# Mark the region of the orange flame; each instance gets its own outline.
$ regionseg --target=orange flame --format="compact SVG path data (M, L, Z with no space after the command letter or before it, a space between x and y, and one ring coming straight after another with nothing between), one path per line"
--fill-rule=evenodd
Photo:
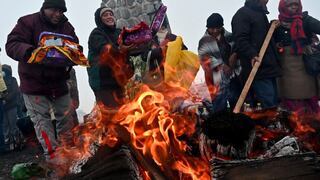
M141 95L138 96L137 100L122 106L113 119L113 124L119 124L127 129L131 136L131 141L135 148L141 151L144 155L149 156L149 154L158 166L159 166L164 170L169 167L171 169L177 170L184 174L188 174L193 179L210 179L208 166L209 165L195 158L189 157L185 154L188 147L186 143L177 138L183 134L192 135L195 131L195 119L182 118L175 114L170 114L169 109L170 107L163 94L151 90L144 85Z
M59 161L63 162L64 166L58 168L66 173L77 161L91 157L94 153L92 150L92 144L113 146L123 138L115 126L124 127L130 134L129 140L125 140L132 144L134 148L142 153L146 157L150 157L160 168L163 172L170 171L177 173L182 173L185 178L190 179L210 179L209 166L207 163L197 158L189 156L186 152L188 147L184 141L180 141L179 137L183 135L191 136L195 131L196 121L194 117L185 117L182 115L169 112L172 106L167 99L172 99L182 93L184 97L186 92L178 88L169 91L165 96L161 93L150 90L147 86L142 86L141 91L135 100L124 105L117 111L113 113L111 109L104 107L100 104L93 110L94 117L91 117L92 121L86 123L82 126L76 127L73 131L73 142L65 141L63 145L56 150L56 157ZM149 177L147 173L144 173L146 180Z

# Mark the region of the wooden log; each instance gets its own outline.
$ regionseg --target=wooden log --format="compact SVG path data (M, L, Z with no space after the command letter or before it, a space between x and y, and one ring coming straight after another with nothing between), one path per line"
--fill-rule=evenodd
M305 154L300 154L280 157L264 159L245 160L239 161L222 161L214 158L211 162L211 172L214 178L218 180L222 179L226 180L231 179L262 179L266 180L271 179L294 179L298 180L302 179L307 180L315 179L319 179L320 175L320 162L319 164L320 157L313 153L303 153Z

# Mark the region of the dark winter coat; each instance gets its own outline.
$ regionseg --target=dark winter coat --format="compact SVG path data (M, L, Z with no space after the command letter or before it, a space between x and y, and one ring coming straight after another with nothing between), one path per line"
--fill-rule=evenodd
M106 44L111 45L113 50L117 53L118 47L118 42L117 44L118 37L121 31L115 27L109 27L103 24L100 17L100 12L102 8L98 8L95 13L95 21L97 26L91 33L89 37L88 46L89 49L88 58L90 65L91 66L87 69L89 77L89 83L91 88L95 91L106 89L121 89L121 88L116 79L113 75L111 66L110 68L107 64L101 63L100 55L103 51Z
M4 98L5 101L4 108L5 111L18 106L20 93L16 78L15 79L12 75L12 71L11 67L7 65L3 65L2 67L2 71L5 73L4 78L5 84L6 82L7 90L8 93Z
M27 64L27 61L30 56L32 51L37 48L40 34L45 31L69 35L73 37L78 44L78 40L73 27L65 16L59 24L54 25L49 22L44 15L43 10L39 12L21 17L14 28L8 36L6 45L6 49L8 56L17 61L19 61L18 68L21 85L21 91L26 94L37 95L43 95L51 97L59 97L68 93L68 89L66 81L69 77L69 74L66 67L51 67L38 64Z
M237 50L236 50L240 58L241 62L243 79L247 79L248 76L251 71L252 67L251 63L251 59L258 55L270 26L269 22L266 15L266 10L257 6L254 1L247 1L244 7L240 8L233 17L232 22L232 29L236 44ZM257 79L272 78L280 76L280 66L279 68L277 53L274 41L272 39L269 45L264 56L261 66L260 66L255 78Z

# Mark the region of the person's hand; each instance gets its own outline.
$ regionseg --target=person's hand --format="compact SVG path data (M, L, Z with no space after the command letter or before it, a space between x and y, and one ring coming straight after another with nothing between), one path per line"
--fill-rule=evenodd
M225 73L226 76L231 76L232 72L232 70L228 65L224 64L223 64L222 68L224 73Z
M252 68L256 62L260 62L259 63L261 62L258 56L255 56L255 57L251 59L251 62Z
M132 50L136 48L136 45L132 44L131 45L127 45L121 44L119 47L120 52L123 53L127 53L127 52Z
M229 58L228 61L229 61L229 65L231 68L232 70L234 68L238 59L237 53L232 53Z
M279 20L272 20L271 22L273 23L274 21L275 28L278 28L281 24Z
M25 53L24 58L25 60L29 60L30 56L31 57L34 50L34 48L28 48Z

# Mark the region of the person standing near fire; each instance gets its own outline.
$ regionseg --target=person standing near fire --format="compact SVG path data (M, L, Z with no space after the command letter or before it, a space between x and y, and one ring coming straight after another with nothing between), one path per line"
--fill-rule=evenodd
M8 150L12 150L22 143L23 140L22 135L20 131L17 126L17 116L20 93L20 92L18 84L16 78L12 76L12 69L10 65L4 64L2 67L3 78L5 82L7 87L8 93L3 100L4 120L3 126L4 128L4 132L5 144L8 148Z
M19 62L18 67L21 85L20 88L22 92L27 110L34 125L37 137L42 146L47 161L55 162L55 150L63 138L69 139L71 135L71 130L73 126L71 106L71 101L66 81L69 77L69 67L43 64L26 63L31 56L33 51L39 48L39 37L44 32L58 33L72 37L74 43L78 43L78 38L73 27L64 14L67 10L66 5L64 0L45 0L39 12L21 17L13 29L8 36L6 46L6 50L9 57ZM56 139L53 125L51 120L50 113L52 107L57 121L56 128L59 139ZM64 41L60 37L59 40Z
M110 108L116 108L122 104L121 100L125 97L124 86L127 81L127 77L129 77L131 71L130 67L126 61L125 55L124 53L127 49L127 47L121 46L121 50L117 41L121 31L120 29L116 28L116 21L113 10L108 7L101 7L96 10L95 15L95 22L98 27L94 28L89 37L88 46L89 49L88 58L90 66L87 70L89 78L89 82L90 86L94 93L97 102L102 103L105 107Z
M306 47L312 43L313 34L320 34L320 21L308 15L308 12L302 12L302 5L300 0L280 0L278 10L279 8L279 13L280 27L275 32L274 36L278 47L281 52L281 68L283 75L282 77L278 79L279 89L281 100L281 105L286 109L300 113L298 114L311 113L318 113L320 109L318 103L316 80L313 76L307 74L303 60L303 53Z
M214 112L225 110L228 108L232 108L234 107L240 93L240 89L241 85L238 83L238 79L237 77L241 71L239 62L237 66L237 56L233 48L233 39L232 34L224 29L224 21L222 16L217 13L213 13L208 17L206 25L207 29L204 36L200 39L198 47L198 52L202 68L204 69L206 82L211 98ZM229 102L231 107L228 107L227 101Z
M121 30L116 27L116 21L113 10L108 7L102 6L95 11L95 20L97 27L93 29L89 37L88 44L89 49L88 58L90 66L87 70L89 78L89 84L94 93L100 112L103 112L105 119L111 118L118 109L123 103L123 98L125 98L125 91L124 86L132 73L132 71L126 59L126 52L131 48L128 46L122 46L120 47L117 41ZM108 159L106 162L106 166L114 168L104 170L104 177L105 179L117 177L120 179L132 179L135 171L132 166L134 161L131 156L129 149L124 145L119 144L114 147L104 146L101 147L108 153Z
M268 0L246 0L245 5L236 12L232 19L232 31L235 38L236 51L240 59L242 69L241 78L246 81L254 64L259 60L258 55L268 31L270 24L266 14L269 14L267 7ZM277 85L276 80L281 74L276 47L273 39L272 39L263 58L262 63L259 68L251 86L252 100L251 105L260 101L262 108L267 108L277 106L278 104Z
M0 62L0 65L0 96L0 154L4 152L5 152L4 140L3 127L4 114L3 107L3 101L4 97L7 95L7 87L3 78L2 70L2 66ZM0 47L0 51L1 53L1 49Z

